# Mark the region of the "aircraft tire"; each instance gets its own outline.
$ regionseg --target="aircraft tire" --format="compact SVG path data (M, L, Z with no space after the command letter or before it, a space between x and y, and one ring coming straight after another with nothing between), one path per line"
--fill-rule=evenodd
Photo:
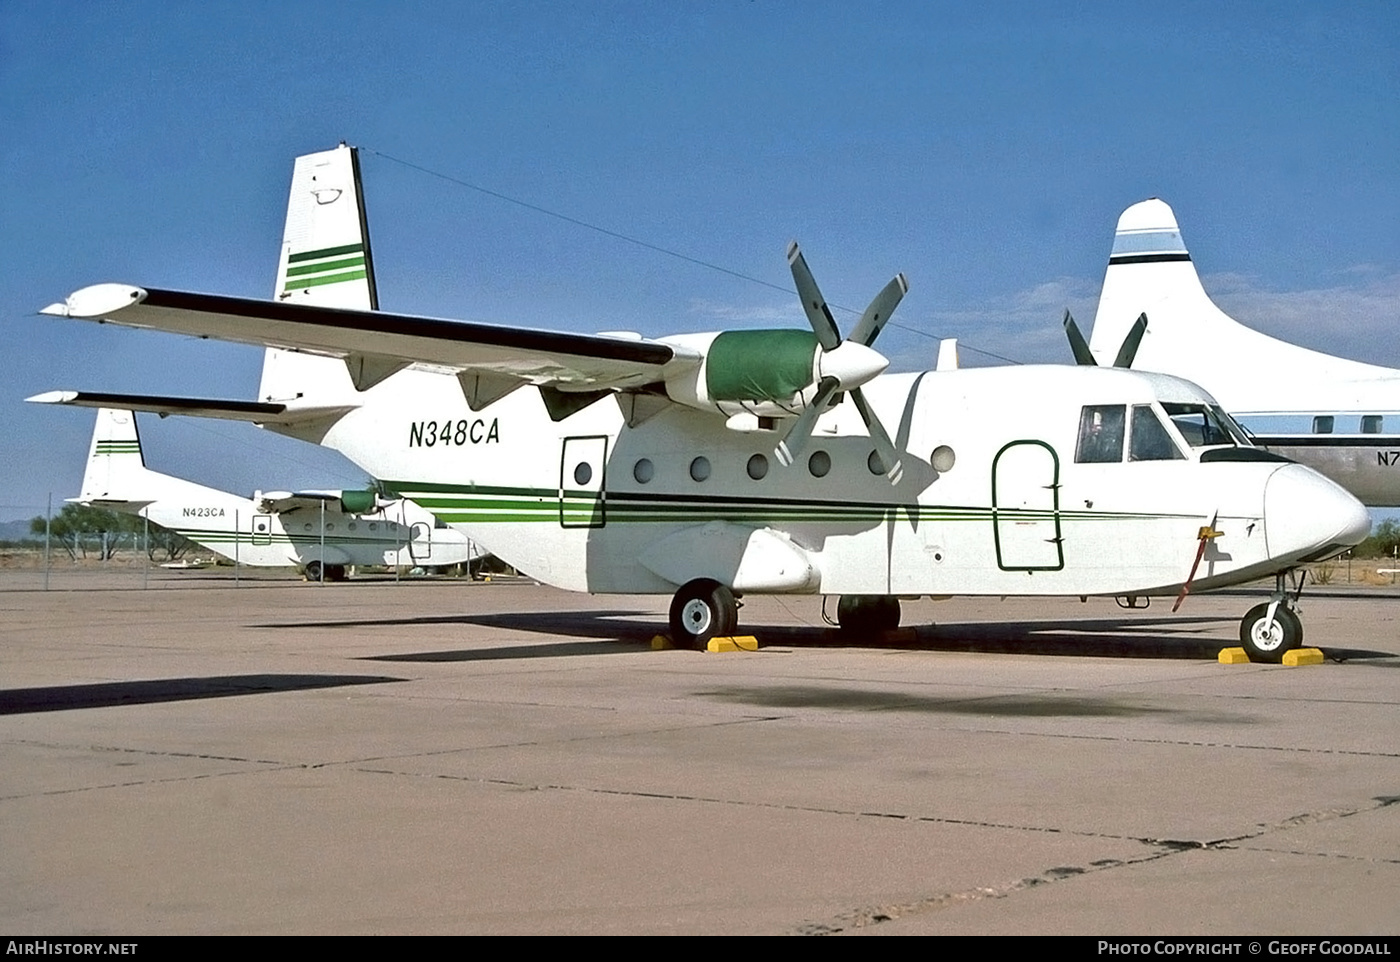
M897 629L899 625L901 614L899 599L887 596L864 596L842 595L837 604L837 622L843 631L855 635L876 634Z
M686 584L676 593L670 607L669 622L675 644L703 650L713 637L733 634L737 626L737 604L733 593L728 587L709 579L696 579Z
M1285 652L1299 646L1302 642L1303 630L1301 622L1295 612L1282 604L1277 607L1272 626L1266 624L1268 604L1264 603L1251 608L1241 621L1240 632L1241 644L1252 662L1269 663L1280 663Z
M316 561L311 561L306 564L304 568L304 576L306 581L311 582L318 582L322 580L322 567L320 562Z

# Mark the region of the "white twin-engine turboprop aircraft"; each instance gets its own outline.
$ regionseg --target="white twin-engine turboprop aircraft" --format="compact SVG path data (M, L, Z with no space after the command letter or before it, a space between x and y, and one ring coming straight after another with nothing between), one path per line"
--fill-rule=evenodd
M435 517L409 501L381 499L374 491L257 492L249 499L146 468L135 417L131 410L98 409L81 495L71 501L139 515L235 562L256 567L301 567L309 580L341 580L354 565L399 565L444 566L466 563L480 554L460 531L436 528Z
M500 558L544 582L577 591L672 594L670 625L677 640L694 644L736 631L738 596L763 593L838 594L842 627L877 629L899 624L899 598L926 594L1168 596L1276 575L1276 597L1244 616L1241 639L1256 659L1278 660L1302 635L1282 573L1358 543L1370 522L1357 500L1313 471L1254 447L1207 394L1184 380L1129 371L1056 366L881 374L887 363L871 346L907 287L896 276L843 339L795 244L788 258L812 330L744 330L656 339L515 329L378 312L354 150L342 148L297 159L275 302L107 284L81 289L45 313L268 346L258 403L146 398L143 410L239 417L339 450L390 488L462 528ZM84 404L83 394L55 394L47 399Z

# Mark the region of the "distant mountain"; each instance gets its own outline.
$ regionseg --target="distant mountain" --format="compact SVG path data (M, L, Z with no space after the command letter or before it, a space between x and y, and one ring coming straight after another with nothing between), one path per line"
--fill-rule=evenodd
M30 521L26 519L4 522L0 522L0 541L16 541L31 538L42 540L42 534L33 535L30 530Z

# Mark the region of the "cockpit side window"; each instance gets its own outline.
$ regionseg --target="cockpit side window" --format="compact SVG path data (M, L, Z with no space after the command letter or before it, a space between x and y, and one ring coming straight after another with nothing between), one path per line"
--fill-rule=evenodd
M1080 429L1075 461L1079 463L1114 463L1122 461L1124 448L1126 405L1090 405L1082 408Z
M1130 453L1128 458L1132 461L1152 461L1184 459L1183 455L1150 405L1134 405L1132 413Z
M1249 445L1248 441L1243 432L1226 413L1217 407L1200 404L1172 403L1163 402L1163 407L1168 416L1190 446L1194 448L1223 445Z

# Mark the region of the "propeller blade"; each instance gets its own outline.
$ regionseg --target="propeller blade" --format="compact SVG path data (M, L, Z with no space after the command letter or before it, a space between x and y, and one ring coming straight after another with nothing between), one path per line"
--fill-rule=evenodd
M839 331L832 315L799 248L798 242L794 241L788 247L788 260L804 310L823 350L833 350L842 343Z
M859 387L849 392L866 425L882 464L886 470L885 475L891 484L897 484L903 475L902 463L898 452L878 418L865 399Z
M1133 325L1124 340L1114 361L1114 367L1123 368L1130 368L1134 359L1146 330L1148 322L1147 316L1144 312Z
M824 411L829 400L839 387L839 381L833 377L825 377L820 382L816 394L806 408L774 450L774 454L782 465L787 466L793 464L804 448L814 429L816 421Z
M1063 324L1074 357L1077 364L1083 366L1097 366L1097 363L1090 350L1089 346L1069 311L1065 310Z
M882 289L870 303L848 339L867 346L872 344L908 290L908 284L904 275L900 272Z

